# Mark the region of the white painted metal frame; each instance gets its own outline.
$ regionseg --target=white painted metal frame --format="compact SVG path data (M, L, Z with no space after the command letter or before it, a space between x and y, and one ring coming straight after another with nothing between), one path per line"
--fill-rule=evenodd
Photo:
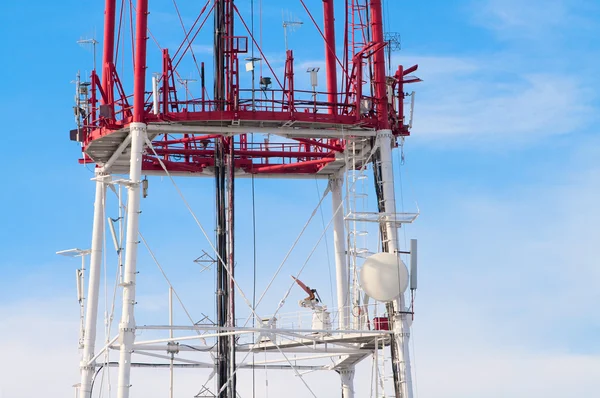
M134 342L130 349L136 354L165 360L164 366L176 369L180 363L197 365L195 367L213 368L214 364L178 357L173 357L171 353L202 351L206 354L215 351L215 347L180 345L176 343L204 339L212 339L225 335L249 336L253 334L263 334L267 329L272 341L239 346L238 352L254 353L267 352L274 355L283 355L283 358L252 362L257 366L289 362L285 354L294 354L294 363L322 359L339 359L333 363L327 361L321 365L313 365L312 370L337 370L340 374L347 395L353 393L354 364L373 354L378 341L384 341L393 335L393 331L377 330L328 330L316 331L312 329L300 329L296 330L240 327L221 328L213 326L161 325L136 326L137 330L162 330L169 333L170 337ZM172 337L173 330L181 330L213 332L186 336ZM114 338L110 345L104 348L121 351L125 346L121 343L116 343ZM250 362L239 362L240 368L250 368ZM296 365L278 367L281 369L296 370ZM277 335L282 340L272 338ZM154 354L158 351L166 354Z
M79 398L91 398L91 391L92 381L95 371L95 346L97 326L99 290L100 282L100 274L102 263L102 256L105 218L106 182L110 180L110 177L98 171L95 178L96 184L92 239L90 258L89 277L86 308L85 327L83 334L83 349L80 368L81 376L81 382L79 393Z
M176 124L164 124L152 123L147 126L148 133L159 134L184 134L201 133L220 134L224 136L233 136L241 134L249 134L253 133L277 135L282 137L293 138L342 138L346 136L365 137L373 137L377 134L375 130L367 129L326 129L310 128L276 127L252 126L234 125L224 126L220 125L210 126L203 126Z
M127 220L124 272L123 277L123 300L121 321L119 325L119 340L121 344L120 351L117 394L117 398L128 398L130 389L131 358L135 336L135 323L134 310L135 306L136 268L138 243L140 204L140 189L142 166L142 159L144 143L146 139L146 124L137 122L130 125L131 142L130 181L128 185Z
M344 213L343 208L338 209L343 206L342 197L342 190L343 180L339 177L329 179L329 184L332 200L332 212L334 212L333 233L336 269L338 320L339 329L343 330L348 328L349 314L348 275L347 267L345 242L346 238L344 223Z
M404 297L400 298L396 304L395 331L364 330L350 323L350 298L347 256L345 241L344 211L338 211L333 223L337 286L338 322L339 330L329 330L269 328L219 328L199 325L193 326L174 326L172 316L172 291L170 290L170 314L168 326L135 326L136 270L139 228L141 168L144 145L147 141L147 126L142 123L131 123L129 135L99 171L96 180L96 192L88 293L85 334L82 357L80 398L91 398L91 382L98 365L96 361L107 349L119 350L117 398L129 398L131 366L167 366L171 373L171 397L173 393L173 369L183 367L211 367L215 365L175 357L166 343L211 338L224 335L243 335L256 334L270 336L271 343L258 343L251 347L238 347L240 352L269 352L282 355L286 358L266 361L262 364L289 363L275 368L295 370L336 370L341 375L343 398L354 398L353 380L355 372L354 364L377 351L377 342L389 341L391 335L399 341L402 351L398 360L402 375L403 398L412 398L408 349L408 326L404 315L398 313L404 310ZM123 296L121 319L118 336L113 339L99 352L94 355L98 304L100 272L104 231L106 187L111 178L106 174L130 144L129 180L120 182L128 189L125 258L122 284ZM410 215L407 220L397 220L398 216L395 212L394 186L391 159L392 132L388 130L377 132L377 141L381 156L382 184L386 213L377 215L372 221L384 222L390 239L389 250L395 254L398 250L396 229L398 222L411 222L417 216ZM334 213L342 205L342 178L338 175L329 179ZM135 329L166 330L169 334L168 338L135 342ZM338 361L326 366L293 366L284 353L304 354L294 358L294 362L305 360L309 361L338 357ZM132 364L134 348L137 354L166 360L166 364ZM211 333L180 337L174 337L173 330L213 331ZM179 345L177 351L202 351ZM250 368L251 364L242 362L240 368ZM195 132L203 131L194 126L186 126ZM165 351L167 355L155 354L150 351ZM166 126L150 128L155 133ZM362 131L363 136L370 136L372 132ZM298 129L288 129L295 136ZM181 132L181 126L173 126L177 131ZM364 216L354 221L366 221ZM284 341L279 341L273 336L280 336ZM213 348L206 348L205 352L210 353ZM246 131L235 131L234 135ZM115 362L107 366L117 366Z

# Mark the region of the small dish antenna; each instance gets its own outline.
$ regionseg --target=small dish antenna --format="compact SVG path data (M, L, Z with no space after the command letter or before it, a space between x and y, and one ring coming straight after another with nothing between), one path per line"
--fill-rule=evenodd
M390 253L377 253L367 258L364 263L360 272L360 286L367 295L380 302L388 302L393 300L406 291L409 281L409 276L407 267L397 255Z

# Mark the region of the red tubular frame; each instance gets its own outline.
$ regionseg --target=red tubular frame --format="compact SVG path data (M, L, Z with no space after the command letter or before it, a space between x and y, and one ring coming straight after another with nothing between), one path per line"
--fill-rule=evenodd
M404 92L404 79L403 81L404 74L403 67L401 64L398 68L397 75L400 78L397 78L398 92L398 106L397 113L399 122L402 129L404 129L404 101L405 97Z
M146 90L148 15L149 0L136 0L135 39L133 43L133 93L126 92L115 67L115 44L116 0L105 0L104 41L101 78L93 71L90 104L91 111L83 129L85 155L101 163L106 153L101 140L134 122L196 125L202 127L235 125L253 126L275 128L292 126L323 131L325 136L331 137L329 130L345 127L363 129L391 129L395 135L409 135L408 126L404 125L404 86L420 79L405 77L417 69L416 65L406 69L398 67L392 87L395 97L389 101L382 13L382 0L371 0L368 7L366 1L347 0L352 17L345 21L358 39L352 37L352 48L348 48L347 61L343 65L336 56L334 0L323 0L323 27L316 26L325 47L326 90L317 94L321 99L315 103L312 91L296 90L294 86L294 59L292 50L287 52L283 78L272 67L232 0L225 1L222 41L223 61L223 97L221 103L208 96L203 82L201 95L191 98L188 104L178 100L176 81L178 65L214 9L208 0L172 59L167 48L162 51L162 76L158 114L152 113L152 93ZM235 147L234 165L249 173L264 174L315 174L346 149L344 139L312 138L296 138L281 147L274 143L249 144L246 133L225 140ZM192 133L188 132L173 136L163 133L154 138L158 155L171 171L200 172L207 166L214 165L213 148L216 141L223 138L221 134ZM259 101L250 107L249 89L239 85L239 56L248 51L248 41L254 44L278 88L263 88ZM152 155L144 155L143 169L161 171ZM234 29L234 16L238 17L249 37L236 35ZM99 103L111 107L112 115L108 118L99 116ZM342 92L338 92L338 70L346 77ZM361 100L373 103L373 107L361 112ZM373 65L373 75L368 77L364 66L368 63ZM374 94L363 88L363 81L373 84ZM371 32L371 42L366 42L366 30ZM305 4L301 1L312 21L316 23ZM371 23L366 25L367 15L371 16Z
M388 117L388 110L387 88L385 66L385 52L383 46L373 54L374 83L375 87L375 98L376 112L378 120L378 129L389 129L390 125ZM381 44L385 45L383 30L383 22L381 0L371 0L370 6L372 39L375 44Z
M330 114L337 114L337 75L336 64L337 60L336 55L335 32L334 0L323 0L324 14L324 23L325 45L326 54L325 55L326 66L327 86L329 109Z
M145 122L145 98L144 94L145 90L146 58L147 30L148 0L138 0L136 14L136 40L135 53L134 76L134 94L133 117L133 122Z
M105 5L105 22L102 65L102 89L106 95L106 100L102 99L102 104L111 104L114 102L112 73L112 66L114 63L114 51L115 29L116 7L116 0L106 0Z
M283 100L285 101L286 97L289 105L288 110L292 118L293 117L294 107L294 71L293 66L294 62L293 51L291 50L287 50L286 55L285 71L285 75L283 91Z
M255 150L236 150L236 155L248 158L280 158L284 159L313 158L333 158L335 153L331 152L296 151ZM200 156L210 156L214 153L214 149L196 149L174 148L165 149L159 148L154 148L158 156L171 155Z

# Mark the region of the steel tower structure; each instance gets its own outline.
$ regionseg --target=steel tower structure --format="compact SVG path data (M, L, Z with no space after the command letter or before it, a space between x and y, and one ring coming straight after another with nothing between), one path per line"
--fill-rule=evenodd
M326 67L326 92L295 89L294 51L287 50L283 77L276 74L233 0L207 1L175 53L162 49L162 72L148 83L147 58L149 1L137 0L134 11L135 34L132 46L133 93L126 93L124 78L117 71L118 37L121 33L118 1L106 0L101 72L92 71L89 83L77 88L87 94L75 107L79 127L71 132L71 138L82 143L83 162L96 164L96 194L84 338L82 348L80 398L91 398L93 378L101 352L112 349L119 351L118 372L118 398L132 397L130 378L133 348L158 349L148 343L136 342L135 331L142 328L135 320L136 268L142 175L201 176L215 178L217 211L217 326L210 328L217 340L215 364L197 363L197 367L215 368L219 398L235 398L237 370L248 365L236 364L236 334L268 332L326 346L316 351L326 355L336 355L340 358L333 369L341 375L344 398L354 397L353 382L355 364L384 345L391 345L396 397L412 398L408 352L408 312L403 295L388 304L391 330L368 330L360 319L349 310L353 303L347 257L345 223L349 220L375 221L380 224L383 251L399 255L397 229L400 223L415 219L396 212L391 152L397 138L409 135L409 124L404 113L405 85L419 80L408 76L418 68L398 66L391 77L387 72L381 0L346 0L344 7L344 50L336 49L334 0L322 0L323 26L319 26L303 0L299 0L321 34ZM277 329L254 314L260 326L256 328L239 327L235 324L234 227L234 179L247 177L316 178L330 179L329 188L335 213L333 222L336 263L338 324L336 330L317 330L321 337L297 337L302 330ZM122 287L123 295L119 334L101 351L95 347L106 189L114 174L128 174L130 178L118 182L127 188L127 219ZM176 85L182 58L191 52L194 41L211 15L214 21L214 84L212 99L205 86L204 62L201 63L202 96L184 100ZM379 210L378 214L344 213L342 202L342 175L347 169L362 170L372 163L375 171ZM260 88L245 88L240 83L240 59L251 48L255 48L272 76L260 76ZM256 343L249 351L261 349L281 353L299 348L299 344L272 340ZM284 142L255 143L248 139L251 133L273 134L288 139ZM172 355L174 341L172 334L162 348ZM188 329L198 331L198 325Z

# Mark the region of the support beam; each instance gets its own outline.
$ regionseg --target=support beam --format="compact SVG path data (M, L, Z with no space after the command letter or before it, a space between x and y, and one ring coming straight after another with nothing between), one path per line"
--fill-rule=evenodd
M180 124L154 123L148 126L148 132L156 134L217 134L225 136L231 136L241 134L250 134L254 133L271 134L289 138L335 138L344 139L348 136L359 137L374 137L377 131L370 129L354 129L350 128L344 130L340 127L335 129L315 129L305 128L283 127L237 126L188 126Z
M134 316L136 277L136 267L138 244L140 205L140 190L143 147L146 139L146 124L133 122L130 127L132 138L130 169L130 181L128 185L127 220L124 272L123 279L123 294L122 315L119 327L120 354L119 363L117 398L128 398L130 389L131 358L135 336L135 320Z
M173 368L174 362L174 354L172 351L170 354L170 380L169 397L174 398L174 367ZM169 286L169 325L172 326L173 324L173 290L172 286ZM174 337L173 329L169 329L169 337L172 338Z
M118 377L117 398L129 398L131 369L131 358L135 336L135 319L134 315L137 253L138 245L140 203L140 189L143 149L147 136L147 127L144 122L146 58L148 8L148 0L138 0L136 14L136 37L134 75L134 90L133 121L130 125L131 145L130 170L129 174L130 182L128 189L126 245L123 281L123 294L122 317L119 326L119 340L121 344L119 362Z
M413 398L411 375L409 348L409 330L407 314L401 314L405 309L405 299L403 293L393 304L394 315L392 320L395 344L392 344L393 354L396 377L396 396L403 398ZM381 180L380 180L383 203L383 210L387 213L392 214L396 214L396 209L392 159L392 143L393 136L391 130L380 130L377 134L377 144L379 148ZM396 223L388 220L385 224L385 231L387 252L398 255L398 245Z
M81 384L79 392L79 398L91 398L91 387L92 381L95 371L95 361L91 361L94 357L96 336L97 321L100 277L102 262L102 254L104 231L106 187L105 183L105 179L111 178L98 171L96 173L96 192L95 196L93 226L89 272L89 282L87 292L87 297L83 349L80 368L81 372Z
M110 172L110 169L114 163L118 160L125 150L129 145L131 141L131 135L128 135L120 145L119 145L115 151L108 160L107 162L102 165L102 171L106 172Z
M261 367L262 369L279 370L308 371L330 370L322 366L300 365L294 365L293 367L289 365L266 365ZM173 367L180 369L213 369L213 364L199 364L177 363ZM167 368L171 365L167 363L141 363L137 362L131 364L131 367L136 368ZM115 362L109 362L107 367L116 367L120 365ZM252 369L253 365L244 365L239 367L242 369Z
M333 234L335 254L337 290L337 299L338 313L339 329L343 330L348 328L349 318L348 274L347 267L345 242L344 211L342 203L342 190L343 180L339 177L330 178L329 184L332 198L332 211L335 212L333 226Z

